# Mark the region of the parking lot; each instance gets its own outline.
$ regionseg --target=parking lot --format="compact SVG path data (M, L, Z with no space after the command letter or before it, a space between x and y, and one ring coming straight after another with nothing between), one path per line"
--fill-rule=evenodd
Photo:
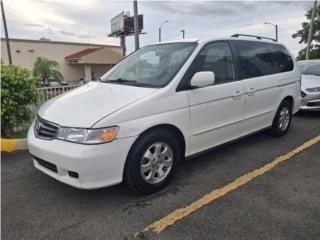
M26 150L2 155L2 203L2 239L133 239L136 232L136 238L147 239L314 239L320 239L320 142L308 146L301 152L251 180L241 185L185 216L180 218L172 225L168 224L159 234L152 231L141 233L143 229L176 210L191 204L212 191L223 187L240 177L271 162L279 156L288 153L310 140L320 135L320 113L300 113L294 117L289 133L284 138L274 138L264 132L256 134L238 142L233 143L182 163L171 185L163 191L152 195L141 195L131 192L124 184L104 189L88 191L75 189L59 182L34 169L31 157Z

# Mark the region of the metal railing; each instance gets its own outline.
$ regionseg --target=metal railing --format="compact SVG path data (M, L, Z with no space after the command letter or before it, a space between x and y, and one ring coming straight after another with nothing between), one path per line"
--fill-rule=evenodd
M83 85L84 84L79 84L75 85L71 85L52 87L45 87L39 88L40 93L41 93L38 101L38 105L42 105L42 104L50 99L66 92L79 87Z

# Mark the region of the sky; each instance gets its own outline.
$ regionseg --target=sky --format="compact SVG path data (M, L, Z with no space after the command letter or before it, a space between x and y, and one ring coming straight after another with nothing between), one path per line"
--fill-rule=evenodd
M183 38L180 30L185 29L186 38L204 38L208 37L219 38L229 37L233 34L238 33L259 35L274 38L275 34L274 26L263 23L270 22L279 25L279 42L284 43L295 56L305 46L298 43L298 39L294 39L290 36L301 28L301 22L306 21L305 14L312 6L312 1L182 1L139 1L138 2L138 13L144 15L144 34L140 36L140 47L158 42L158 30L161 23L168 20L162 27L162 40L166 42ZM123 11L133 13L133 1L89 0L3 0L9 33L9 37L14 38L38 39L44 37L54 41L63 41L120 45L119 39L107 37L111 30L111 18ZM127 44L127 54L134 50L134 38L131 36L126 38ZM1 26L1 37L4 37L3 26Z

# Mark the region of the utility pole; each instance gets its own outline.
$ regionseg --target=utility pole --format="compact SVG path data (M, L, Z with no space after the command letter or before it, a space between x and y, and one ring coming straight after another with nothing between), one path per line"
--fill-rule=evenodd
M182 38L185 39L185 29L183 29L179 31L182 32Z
M1 0L1 9L3 20L4 29L5 33L6 42L8 55L8 59L10 66L12 63L12 59L10 47L8 32L6 22L5 14L4 12L3 1Z
M135 44L135 50L138 50L139 48L139 31L138 14L138 5L137 0L134 0L134 28Z
M159 42L161 42L162 38L161 40L162 35L161 37L162 33L161 30L162 32L162 28L163 24L168 23L168 20L167 20L163 22L162 22L159 28Z
M307 47L305 59L308 60L310 56L310 51L311 43L313 39L313 30L314 20L317 4L317 0L315 0L314 3L311 17L310 21L310 25L308 37Z

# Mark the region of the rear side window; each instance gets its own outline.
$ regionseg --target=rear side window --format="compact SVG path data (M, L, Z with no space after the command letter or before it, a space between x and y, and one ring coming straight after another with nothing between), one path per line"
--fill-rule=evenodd
M239 64L239 68L240 79L243 79L263 76L277 73L278 71L274 64L267 44L263 43L256 42L250 41L233 41L233 45L236 51L236 54L238 58Z
M292 58L286 49L281 45L273 44L269 44L268 48L269 47L274 64L278 72L285 72L292 71L294 67L294 64Z

